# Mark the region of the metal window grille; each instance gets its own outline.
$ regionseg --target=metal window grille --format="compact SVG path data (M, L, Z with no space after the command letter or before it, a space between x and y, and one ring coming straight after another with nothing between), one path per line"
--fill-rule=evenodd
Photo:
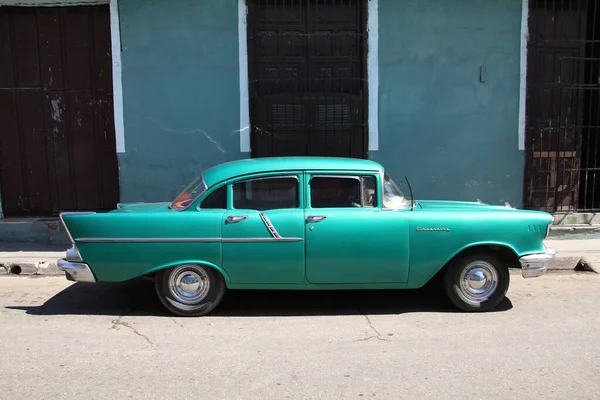
M366 0L247 0L248 10L249 92L252 155L256 157L294 155L313 155L366 157L367 127L366 32Z
M526 162L524 203L527 208L555 212L591 212L600 211L600 32L600 6L598 0L530 0L527 85L526 126Z

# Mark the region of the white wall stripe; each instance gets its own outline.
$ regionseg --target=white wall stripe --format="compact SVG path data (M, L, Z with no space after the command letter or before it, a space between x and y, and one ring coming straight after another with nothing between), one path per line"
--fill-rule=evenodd
M525 150L526 113L527 72L527 45L529 34L528 30L529 0L522 0L521 38L520 47L520 90L519 113L518 140L518 150Z
M121 48L118 0L110 0L110 14L111 36L113 71L113 86L114 120L115 127L116 153L125 153L124 121L123 114L122 72L121 65Z
M238 7L238 26L239 68L240 107L239 133L240 137L240 152L251 152L250 137L249 99L248 68L247 37L247 6L245 0L239 0Z
M368 123L369 129L368 151L377 151L379 147L378 114L379 78L378 51L379 27L378 22L378 0L368 0L368 7L367 25L368 43L367 73L368 81Z

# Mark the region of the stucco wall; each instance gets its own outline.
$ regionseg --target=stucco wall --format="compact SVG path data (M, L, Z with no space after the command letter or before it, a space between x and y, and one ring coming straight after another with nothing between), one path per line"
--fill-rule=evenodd
M481 199L486 202L510 201L512 205L522 206L523 152L518 150L518 133L521 0L379 0L379 129L380 151L371 154L371 158L384 163L399 180L403 180L402 174L408 174L417 198ZM480 69L485 68L485 82L480 82Z
M179 190L207 167L239 157L239 102L238 47L238 4L236 0L211 1L207 0L120 0L119 8L121 28L125 142L126 153L119 155L122 201L163 201L172 198Z
M371 153L370 157L383 163L400 182L407 173L418 198L481 199L488 202L510 201L514 205L521 206L523 155L518 149L518 121L521 0L379 0L379 150ZM249 156L239 150L238 0L179 0L120 0L125 134L126 153L120 155L122 201L167 200L203 169L220 162ZM480 69L483 65L485 82L480 82Z

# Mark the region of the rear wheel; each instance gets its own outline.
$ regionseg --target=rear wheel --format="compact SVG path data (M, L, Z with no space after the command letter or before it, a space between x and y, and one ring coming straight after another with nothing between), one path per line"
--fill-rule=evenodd
M210 267L206 267L198 264L184 264L159 271L156 276L155 283L156 292L163 305L171 312L180 316L197 316L206 315L219 305L222 299L225 291L225 283L220 273Z
M446 294L455 306L464 311L488 311L494 309L503 301L508 290L510 279L507 265L496 256L489 253L481 252L466 255L459 257L451 263L444 274L444 286Z

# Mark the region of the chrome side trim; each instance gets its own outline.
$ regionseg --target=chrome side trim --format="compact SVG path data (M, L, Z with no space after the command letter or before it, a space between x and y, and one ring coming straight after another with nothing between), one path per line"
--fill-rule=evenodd
M67 279L71 281L86 282L95 283L96 280L93 274L88 265L84 263L70 262L61 258L57 263L58 268L65 272Z
M86 243L217 243L221 242L226 243L242 243L265 242L294 242L303 241L303 238L293 237L285 237L247 238L101 238L87 238L77 238L76 241Z
M273 238L280 239L281 237L273 225L268 217L263 213L259 213L259 215L268 230Z
M59 217L71 242L71 243L75 244L75 242L65 222L63 217L67 215L81 215L92 214L96 214L96 212L61 212L60 214L59 212Z
M556 251L550 248L546 248L544 253L532 254L524 256L519 259L522 269L522 276L525 278L531 278L538 277L544 274L547 269L549 264L556 258Z
M226 238L222 239L222 243L248 243L269 242L296 242L303 241L303 238L293 237L279 237L275 238Z
M79 242L88 243L183 243L190 242L194 243L199 242L210 243L215 242L219 242L222 240L219 238L115 238L99 237L89 238L84 237L75 239Z
M125 204L127 205L142 204L146 204L143 202L129 202L125 203L118 203L116 204L116 208L119 209Z

